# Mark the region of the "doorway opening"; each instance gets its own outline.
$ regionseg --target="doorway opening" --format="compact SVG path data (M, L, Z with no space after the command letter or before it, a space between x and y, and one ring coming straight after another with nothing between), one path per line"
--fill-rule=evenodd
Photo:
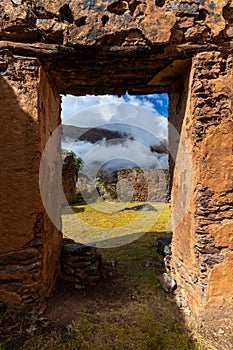
M168 163L167 141L168 129L168 121L167 117L168 95L130 96L126 95L120 98L116 96L91 96L76 98L69 96L63 102L62 148L64 153L73 155L78 167L77 178L77 202L64 207L62 214L64 242L62 253L63 272L66 276L48 310L47 316L58 320L59 326L64 326L72 320L72 334L84 348L89 349L93 344L100 349L122 348L127 349L139 349L172 348L170 344L176 344L177 349L196 349L184 329L183 320L176 306L166 296L160 285L158 276L164 272L164 256L159 254L156 244L158 238L170 238L171 234L169 225L170 213L168 199L163 193L167 191ZM66 102L71 115L69 123L66 118ZM156 184L160 184L163 189L152 194ZM83 106L86 108L75 112L74 107L77 102L78 107ZM155 105L160 107L160 114L155 112ZM77 257L72 253L75 248L79 253ZM89 105L85 105L85 98ZM165 336L169 330L169 337Z
M121 97L112 95L76 97L72 96L62 97L62 146L63 158L67 160L67 156L73 156L76 179L76 184L73 180L74 176L70 176L70 171L64 173L63 177L70 177L70 185L67 179L62 180L66 185L65 196L72 199L66 204L73 204L64 209L63 222L63 233L77 242L102 247L107 245L111 247L123 245L121 237L129 236L125 243L133 241L136 236L147 231L157 223L169 199L168 142L168 94L139 95L135 96L127 94ZM136 209L136 204L156 206L153 215L149 211L149 206ZM127 210L128 218L125 216L122 223L119 213ZM146 224L141 219L141 210L149 217L145 219ZM74 193L74 186L76 186L77 195L76 199L70 192ZM130 213L135 212L131 219ZM82 212L88 212L87 217ZM113 216L117 213L117 218Z

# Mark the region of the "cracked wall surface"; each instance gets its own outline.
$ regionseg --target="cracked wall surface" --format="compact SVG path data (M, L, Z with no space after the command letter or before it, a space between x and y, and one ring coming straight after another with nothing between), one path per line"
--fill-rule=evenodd
M50 72L49 76L52 84L56 86L61 93L70 93L76 95L86 94L87 88L89 93L123 93L127 90L133 93L160 91L168 91L174 78L179 76L182 61L191 57L199 50L215 50L221 44L226 50L230 48L233 35L233 25L232 21L233 5L231 1L220 1L216 2L204 0L183 1L179 0L167 1L134 0L100 1L95 0L73 1L36 1L4 0L0 6L1 19L0 28L1 49L8 48L26 55L30 54L40 58L45 70Z
M87 0L82 1L64 0L51 1L3 0L0 5L0 28L1 118L2 132L1 181L2 207L0 227L2 243L1 296L8 304L22 305L33 302L39 303L48 296L55 279L55 270L60 252L60 236L46 215L39 193L38 177L40 158L49 136L59 123L60 106L59 93L76 95L113 93L120 95L127 91L132 94L168 92L170 97L169 118L181 137L181 142L176 142L170 129L170 144L173 150L171 160L172 197L174 233L173 244L172 272L178 284L177 296L199 321L214 317L218 319L232 311L232 187L232 82L233 42L233 1L183 0L118 0L109 1ZM58 163L52 168L48 167L44 176L50 184L49 173L60 167ZM186 146L189 156L184 162L182 144ZM59 206L54 214L59 222ZM60 182L57 170L54 183ZM59 136L56 141L57 150L60 146ZM192 177L186 170L191 167ZM48 198L51 206L54 200Z

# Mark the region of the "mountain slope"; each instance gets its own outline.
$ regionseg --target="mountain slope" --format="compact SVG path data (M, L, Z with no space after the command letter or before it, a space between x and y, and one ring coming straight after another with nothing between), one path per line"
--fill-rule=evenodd
M108 140L115 139L131 139L133 138L126 134L123 134L119 133L121 132L104 129L96 128L81 128L70 125L62 125L62 141L64 141L67 139L72 139L76 141L84 141L89 142L94 144L95 143L104 139Z

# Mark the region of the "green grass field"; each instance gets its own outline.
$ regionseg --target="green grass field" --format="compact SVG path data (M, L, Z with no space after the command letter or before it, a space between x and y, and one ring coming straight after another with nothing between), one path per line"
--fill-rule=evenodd
M130 207L141 204L137 202L131 203L107 202L98 202L87 205L77 205L70 208L65 208L62 215L63 231L64 236L71 238L78 242L88 244L92 244L98 247L102 247L121 246L134 240L148 232L159 232L170 231L169 218L169 205L162 203L150 203L157 211L140 212L138 211L127 211L119 212L119 210L125 207Z

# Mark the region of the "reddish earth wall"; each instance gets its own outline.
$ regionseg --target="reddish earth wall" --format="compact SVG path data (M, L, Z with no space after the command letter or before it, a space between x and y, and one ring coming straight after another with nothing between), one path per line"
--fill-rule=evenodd
M46 77L37 59L22 57L7 56L5 74L0 77L0 89L1 127L2 133L0 141L1 154L0 187L1 198L0 245L0 260L1 264L0 277L0 292L1 300L9 306L15 306L19 307L32 302L36 302L35 306L39 308L53 286L55 273L59 264L59 255L60 235L58 231L51 223L42 204L39 188L39 169L41 156L45 142L59 121L60 99L56 92L51 90Z
M228 317L231 319L233 303L232 297L233 277L231 272L233 267L232 230L233 200L232 153L233 139L232 102L233 98L232 83L233 72L232 57L220 52L206 52L197 54L193 59L190 74L186 79L183 92L186 100L186 108L177 108L178 114L171 116L171 122L175 119L183 119L181 130L181 139L177 153L172 192L172 213L174 237L173 236L172 258L173 274L179 286L178 293L184 306L188 306L198 320L217 320ZM182 143L188 151L190 163L184 161L184 151L181 147ZM173 102L177 100L175 90Z

